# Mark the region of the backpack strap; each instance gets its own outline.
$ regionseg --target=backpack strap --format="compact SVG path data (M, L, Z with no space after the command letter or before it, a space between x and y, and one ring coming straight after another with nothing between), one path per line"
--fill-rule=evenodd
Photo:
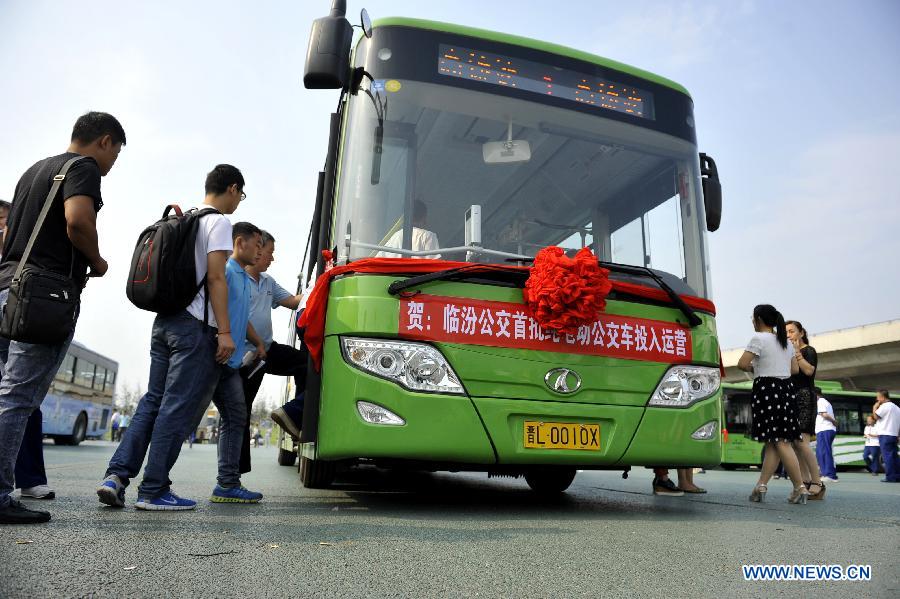
M32 250L37 237L49 211L53 201L57 194L70 168L76 163L89 157L85 156L77 156L68 160L54 177L53 182L31 234L13 277L13 281L19 280Z
M206 273L198 286L197 292L202 288L204 292L204 319L203 321L206 326L209 326L209 307L210 303L208 283L208 272ZM198 219L209 214L222 214L219 210L213 207L209 207L198 210L196 217ZM173 207L176 209L178 216L182 216L180 209L176 205L168 206L164 215L168 212L168 209Z

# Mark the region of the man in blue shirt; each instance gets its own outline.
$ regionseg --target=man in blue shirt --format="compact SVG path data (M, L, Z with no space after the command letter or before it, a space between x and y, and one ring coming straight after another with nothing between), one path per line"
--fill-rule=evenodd
M194 419L194 431L202 420L211 400L219 410L220 415L218 449L218 471L217 484L212 493L211 501L227 503L257 503L263 498L262 494L245 489L241 484L239 467L243 429L248 426L249 414L245 404L242 382L239 371L247 353L266 358L265 346L249 321L252 280L244 269L254 264L258 258L261 247L261 231L251 223L241 222L233 225L232 234L234 246L233 253L226 266L226 279L228 291L228 310L230 322L230 332L235 342L236 350L226 362L219 365L219 373Z
M264 230L262 236L262 247L259 260L246 269L251 278L251 298L250 323L263 341L267 357L264 366L257 370L251 365L241 370L246 407L249 414L265 374L271 374L294 377L295 389L295 399L273 413L273 420L294 438L299 437L299 427L302 423L302 393L305 388L307 352L273 341L271 310L281 306L295 311L302 301L302 294L293 295L278 284L266 271L274 260L274 237ZM249 422L243 439L240 473L251 471Z

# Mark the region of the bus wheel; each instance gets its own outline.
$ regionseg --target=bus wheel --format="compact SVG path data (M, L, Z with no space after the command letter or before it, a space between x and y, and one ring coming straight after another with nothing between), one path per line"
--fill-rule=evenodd
M86 437L87 427L87 416L82 411L77 418L73 427L72 435L54 436L54 444L61 445L78 446Z
M277 463L282 466L292 466L295 464L297 456L296 452L286 450L282 448L279 448Z
M334 479L335 473L335 467L334 463L321 460L315 460L301 456L300 461L299 470L302 483L306 488L320 489L330 487Z
M570 486L576 475L576 469L550 469L546 470L535 470L525 474L525 479L530 488L536 493L544 495L552 495L562 493Z

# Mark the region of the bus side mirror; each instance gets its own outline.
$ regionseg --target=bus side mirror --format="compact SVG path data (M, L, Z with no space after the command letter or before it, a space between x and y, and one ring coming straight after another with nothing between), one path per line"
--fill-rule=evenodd
M346 0L334 0L330 14L313 22L309 42L303 80L305 89L344 89L348 84L350 72L350 51L352 39L352 26L346 18Z
M704 199L706 222L708 231L713 232L719 228L721 220L722 208L722 191L716 165L712 157L700 152L700 160L702 188Z

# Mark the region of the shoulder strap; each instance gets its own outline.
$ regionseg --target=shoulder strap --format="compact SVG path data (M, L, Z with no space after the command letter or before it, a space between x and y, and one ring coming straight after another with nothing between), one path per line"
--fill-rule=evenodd
M85 156L78 156L68 160L63 166L57 175L54 176L53 183L42 208L28 242L14 274L13 280L18 280L22 273L29 257L37 237L49 211L53 201L69 170L75 163L88 157Z

